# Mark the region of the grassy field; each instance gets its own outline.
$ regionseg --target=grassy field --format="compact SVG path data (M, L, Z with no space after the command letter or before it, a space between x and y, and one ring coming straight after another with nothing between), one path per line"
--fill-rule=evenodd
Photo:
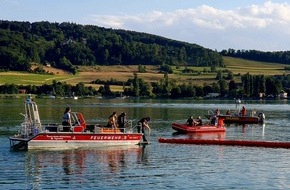
M68 73L60 70L45 67L48 72L55 73L51 75L34 74L22 72L0 72L0 85L6 84L31 85L51 84L53 80L74 85L81 82L85 83L87 86L91 86L98 89L100 85L90 84L93 80L99 79L103 81L114 79L114 80L126 82L129 78L133 78L133 73L138 70L138 66L98 66L84 67L80 66L78 74L74 75ZM240 80L240 76L248 72L253 75L257 75L261 74L266 75L278 75L289 74L289 71L283 69L287 65L272 63L268 63L252 61L228 57L224 57L224 61L226 66L225 68L217 68L217 70L223 70L227 69L232 71L237 82ZM193 84L200 85L207 83L217 82L215 79L216 73L207 72L211 69L208 67L186 67L196 71L193 73L188 73L186 74L182 73L183 67L177 68L173 66L174 74L169 74L169 78L174 79L180 83L187 83L192 82ZM158 82L165 76L158 72L158 67L154 66L146 66L146 73L138 73L138 77L143 79L148 82ZM118 91L122 90L123 86L111 86L111 90Z
M234 74L244 74L248 72L252 75L262 75L262 74L267 76L276 75L283 75L284 73L288 73L290 72L283 69L288 65L286 65L274 63L269 63L252 61L241 59L229 57L224 57L224 61L227 69L231 70Z

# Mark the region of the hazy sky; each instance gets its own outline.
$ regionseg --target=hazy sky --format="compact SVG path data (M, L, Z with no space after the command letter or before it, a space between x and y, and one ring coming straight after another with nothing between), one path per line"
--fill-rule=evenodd
M62 22L71 22L81 24L89 24L103 27L129 30L154 34L173 39L198 44L207 48L221 50L231 48L238 49L270 51L290 50L290 0L275 0L270 1L258 0L82 0L0 0L0 20L19 21L26 21L33 22L37 21Z

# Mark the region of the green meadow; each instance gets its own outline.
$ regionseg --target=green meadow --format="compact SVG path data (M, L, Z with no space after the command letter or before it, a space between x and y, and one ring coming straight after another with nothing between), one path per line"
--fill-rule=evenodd
M74 85L81 82L85 83L88 86L92 86L98 88L100 85L90 83L97 79L105 81L113 79L115 80L124 82L133 77L133 72L137 70L137 66L111 66L108 70L108 66L95 66L93 67L80 67L79 72L75 75L70 74L63 72L58 72L54 75L44 74L35 74L24 72L0 72L0 85L6 84L29 85L36 85L51 84L53 80ZM229 57L224 57L224 60L226 67L221 68L217 68L217 70L229 70L233 72L235 81L240 81L240 76L248 72L252 75L260 75L262 74L266 76L271 75L278 75L289 74L289 71L284 69L287 65L272 63L259 62L235 58ZM215 79L217 73L211 73L209 67L187 67L189 69L193 70L193 73L183 73L182 71L185 67L172 67L174 72L175 73L169 75L169 78L174 79L179 83L186 83L190 82L197 85L201 85L205 83L217 82ZM146 66L146 73L138 73L138 76L148 82L158 82L165 76L158 72L158 67L154 66ZM123 88L119 86L112 86L113 89L118 90Z

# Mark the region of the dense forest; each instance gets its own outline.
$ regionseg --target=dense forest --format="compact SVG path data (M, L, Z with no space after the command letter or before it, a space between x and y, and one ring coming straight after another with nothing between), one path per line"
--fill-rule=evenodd
M82 25L71 23L29 22L3 21L0 21L0 70L29 70L32 62L52 65L54 67L64 69L72 72L76 72L76 66L83 65L155 65L198 66L224 66L222 57L218 52L204 48L198 45L172 40L158 36L130 31L109 29L104 28L91 25Z
M264 52L256 50L241 50L229 49L227 50L222 50L221 53L224 56L228 56L245 59L257 61L266 62L278 63L285 64L290 64L290 51L284 51L268 52Z

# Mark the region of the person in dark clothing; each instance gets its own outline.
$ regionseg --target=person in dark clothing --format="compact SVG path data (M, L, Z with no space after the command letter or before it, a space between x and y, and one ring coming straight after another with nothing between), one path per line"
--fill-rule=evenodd
M193 116L190 116L187 121L186 124L189 126L193 126L194 124Z
M125 128L125 125L127 121L126 120L126 113L124 112L122 112L118 117L117 121L118 119L118 126L121 132L124 132Z
M62 121L62 125L67 126L71 126L72 125L71 120L71 116L70 111L71 113L71 108L69 107L68 106L65 110Z
M220 115L220 110L218 109L216 109L215 114L216 116Z
M152 119L149 117L146 117L142 118L140 121L139 119L138 126L138 133L142 132L143 134L142 139L143 137L143 142L147 142L146 136L145 133L145 128L149 128L147 129L150 130L150 128L148 124L148 122Z
M230 110L227 110L226 115L231 115Z
M194 125L197 126L202 126L202 120L200 115L197 119L197 120L194 121Z

